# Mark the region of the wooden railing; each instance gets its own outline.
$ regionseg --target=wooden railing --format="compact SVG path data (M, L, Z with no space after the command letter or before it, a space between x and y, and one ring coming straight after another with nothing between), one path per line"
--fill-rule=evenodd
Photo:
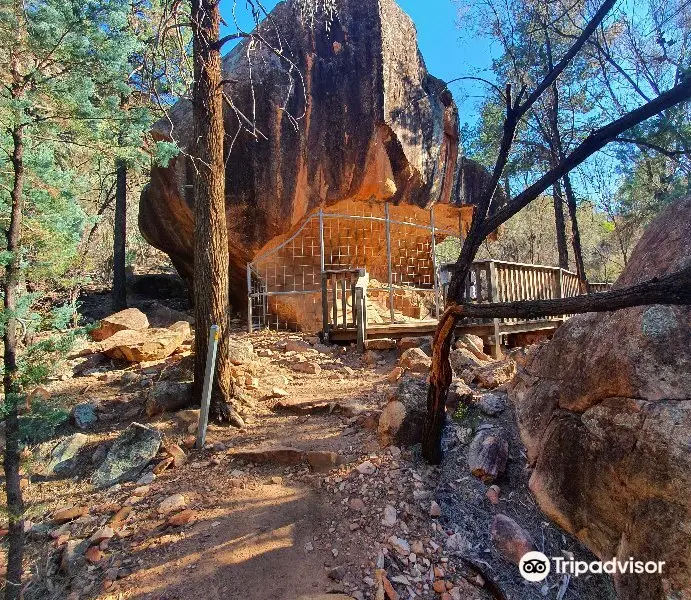
M363 351L366 337L367 315L367 294L368 276L365 269L352 269L348 270L325 270L322 274L322 314L324 339L328 343L331 333L335 330L355 329L357 333L357 344L359 351Z

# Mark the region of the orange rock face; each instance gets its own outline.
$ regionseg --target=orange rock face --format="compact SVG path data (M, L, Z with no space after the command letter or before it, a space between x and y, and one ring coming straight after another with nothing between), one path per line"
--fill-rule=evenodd
M383 202L421 212L428 223L428 208L435 203L448 209L438 213L458 231L460 221L469 221L454 206L464 205L471 190L469 163L458 160L459 122L456 106L444 83L430 75L419 52L413 21L391 0L365 0L340 3L338 14L329 28L318 22L313 29L305 26L289 3L280 3L260 29L264 37L287 51L302 76L292 80L286 68L264 44L252 55L252 78L247 58L248 42L239 44L224 60L225 93L235 106L256 124L257 136L243 130L238 133L238 118L233 110L226 110L225 123L228 140L235 140L226 162L226 213L228 228L232 303L241 310L246 304L246 266L259 253L289 236L319 207L329 208L344 202L375 204L374 210L383 213ZM139 223L143 235L153 245L167 253L182 276L193 284L193 168L183 152L166 167L155 167L141 199ZM154 127L157 140L174 140L186 152L191 152L193 124L190 103L180 102ZM372 268L381 260L383 236L372 236ZM302 318L303 309L287 304L276 309Z

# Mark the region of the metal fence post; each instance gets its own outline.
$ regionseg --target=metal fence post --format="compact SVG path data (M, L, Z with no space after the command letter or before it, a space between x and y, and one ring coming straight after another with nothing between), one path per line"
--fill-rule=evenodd
M248 299L248 332L251 333L253 332L253 325L252 288L251 263L247 263L247 277Z
M439 321L440 313L439 286L437 267L436 244L434 205L430 210L431 240L432 263L434 282L435 317Z
M324 228L324 213L321 207L319 210L319 229L320 251L320 270L323 275L325 268L325 251Z
M206 431L208 423L209 409L215 369L217 350L220 332L220 327L217 325L212 325L210 329L206 365L202 395L201 407L198 425L196 445L197 449L203 449L205 443Z
M391 238L390 225L389 203L385 202L385 221L386 243L388 277L389 293L390 315L392 325L395 321L393 280L392 263Z

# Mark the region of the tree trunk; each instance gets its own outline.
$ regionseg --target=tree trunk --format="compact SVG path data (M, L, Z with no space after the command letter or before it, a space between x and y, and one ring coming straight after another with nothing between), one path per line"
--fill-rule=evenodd
M115 207L114 236L113 267L112 306L113 311L119 311L127 308L126 282L126 234L127 212L127 165L121 158L116 161L116 184Z
M564 216L563 197L561 186L559 182L556 182L553 187L553 198L555 217L556 234L559 263L560 268L568 270L569 266L568 249L566 237L566 225Z
M18 407L21 391L18 377L17 356L17 298L21 281L21 230L24 180L24 125L19 124L12 130L13 146L12 160L14 180L11 196L12 205L9 228L6 235L7 241L7 251L12 254L10 262L6 267L3 285L4 299L4 309L7 319L3 336L4 352L4 370L3 385L7 412L6 423L6 440L4 460L9 527L9 548L7 560L6 593L5 600L16 600L20 598L23 567L24 529L23 513L24 507L20 483L19 423L18 418Z
M590 288L585 269L582 250L579 227L577 219L577 207L575 195L571 183L569 175L565 174L563 178L565 189L572 231L572 244L577 273L581 289L581 293L590 293Z
M241 421L231 406L234 393L229 356L229 255L225 207L224 133L222 97L222 74L219 44L220 13L218 3L213 0L192 0L191 18L192 22L195 78L193 92L194 138L196 142L193 154L195 165L194 190L194 213L195 223L194 248L195 354L195 398L200 401L205 371L208 341L211 324L220 326L219 342L210 411L211 417L216 420L241 425Z

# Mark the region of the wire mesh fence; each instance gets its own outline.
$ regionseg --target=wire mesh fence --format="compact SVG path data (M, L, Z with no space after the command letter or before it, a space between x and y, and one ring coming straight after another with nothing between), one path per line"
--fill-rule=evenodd
M321 280L323 272L365 268L369 276L368 295L368 320L373 323L398 323L436 318L442 308L435 248L438 243L450 236L458 236L459 232L448 227L436 227L435 211L375 202L345 201L326 209L320 209L311 214L297 230L260 254L247 268L248 304L248 325L251 330L266 328L316 331L321 328Z

